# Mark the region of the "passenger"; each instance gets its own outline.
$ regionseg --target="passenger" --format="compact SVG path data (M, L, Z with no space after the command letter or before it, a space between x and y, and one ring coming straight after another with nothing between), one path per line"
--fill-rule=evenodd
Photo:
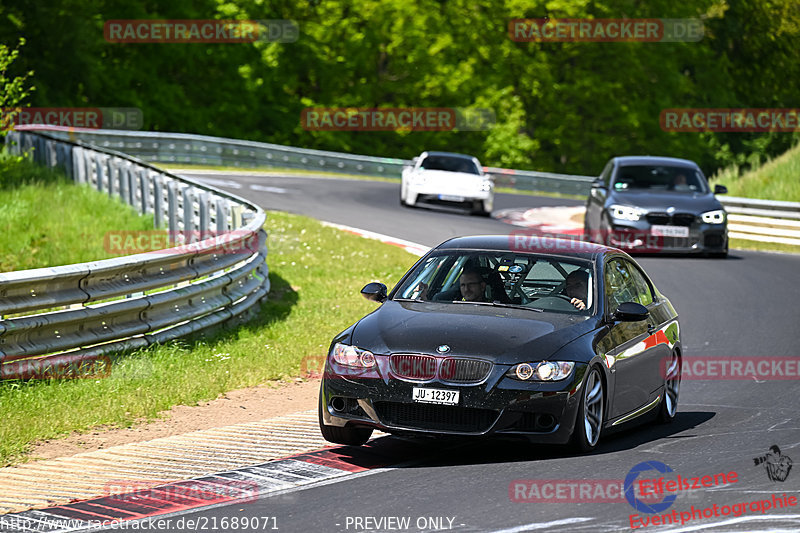
M586 309L586 303L588 295L589 273L583 270L579 269L570 273L566 278L565 294L571 298L570 302L576 309L581 310Z

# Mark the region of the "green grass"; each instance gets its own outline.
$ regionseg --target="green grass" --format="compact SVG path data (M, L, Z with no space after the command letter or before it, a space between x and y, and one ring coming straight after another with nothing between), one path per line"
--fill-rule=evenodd
M153 230L153 216L141 216L118 200L99 193L86 186L76 186L63 175L26 160L2 156L0 160L0 272L55 266L104 259L115 255L104 246L104 237L110 230Z
M800 246L795 246L787 244L763 242L746 239L731 238L729 241L729 249L759 251L765 251L789 253L800 254Z
M740 175L738 166L729 167L712 176L711 181L712 185L721 184L727 186L730 196L800 202L800 144L776 158L769 161L760 167Z
M245 325L202 341L181 341L140 351L115 361L109 377L100 379L0 382L0 410L3 414L3 423L0 427L0 465L23 461L32 443L102 426L128 427L139 421L157 417L159 412L179 404L191 405L217 397L223 392L302 374L307 369L319 368L333 336L377 306L359 296L359 291L368 281L379 280L391 285L416 261L416 257L399 248L323 226L313 219L282 213L269 213L267 222L271 287L269 298L256 317Z

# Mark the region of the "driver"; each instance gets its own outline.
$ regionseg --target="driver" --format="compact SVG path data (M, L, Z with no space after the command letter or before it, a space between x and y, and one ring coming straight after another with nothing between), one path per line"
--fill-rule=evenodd
M570 298L570 302L577 310L584 310L586 307L586 302L588 294L589 273L583 270L579 269L570 273L566 278L565 294Z
M472 267L466 267L462 272L459 278L459 284L460 294L453 294L450 290L435 295L432 300L455 300L481 302L486 302L486 288L487 284L480 272L476 269ZM425 300L429 298L428 293L429 287L426 283L421 283L417 286L415 298Z
M486 301L485 296L486 282L477 270L470 268L465 268L459 279L459 285L463 301L471 301L482 302Z

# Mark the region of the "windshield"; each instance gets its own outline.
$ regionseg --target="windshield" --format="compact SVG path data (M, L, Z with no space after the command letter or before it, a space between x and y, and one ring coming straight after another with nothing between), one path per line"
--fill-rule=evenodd
M480 174L479 170L472 160L460 157L438 156L429 155L421 162L421 168L428 170L437 170L453 172L459 172L473 174Z
M592 267L588 262L571 261L538 255L508 252L476 252L454 251L432 255L418 264L394 294L394 299L407 299L448 303L460 303L491 304L525 308L534 310L588 315L592 313L595 304Z
M642 165L640 166L624 166L619 168L613 184L614 190L621 191L637 189L643 189L690 193L697 192L703 193L707 192L706 180L698 170L687 167Z

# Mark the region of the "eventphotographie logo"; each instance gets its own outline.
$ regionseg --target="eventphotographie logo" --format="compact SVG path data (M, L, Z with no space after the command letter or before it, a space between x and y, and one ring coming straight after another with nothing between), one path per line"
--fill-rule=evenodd
M768 477L772 481L782 482L786 481L793 464L791 458L781 453L780 448L776 445L771 445L767 454L753 459L755 466L763 465Z

